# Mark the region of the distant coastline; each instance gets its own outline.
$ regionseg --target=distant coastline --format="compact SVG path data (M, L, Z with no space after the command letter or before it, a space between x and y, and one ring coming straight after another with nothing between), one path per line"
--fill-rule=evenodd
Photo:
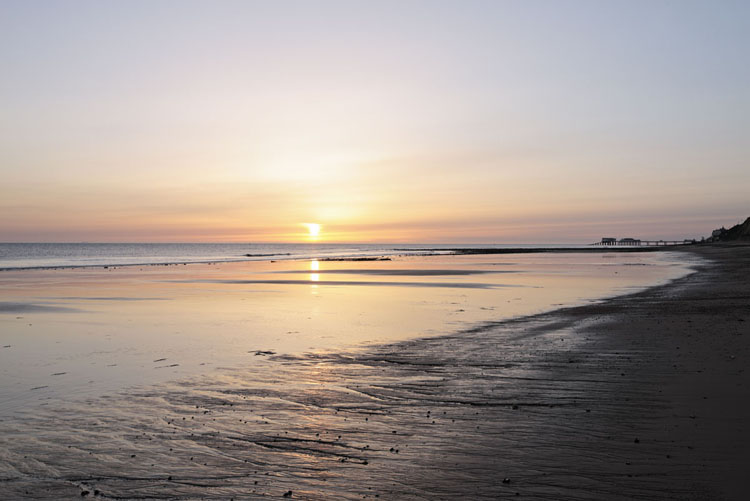
M603 250L584 245L576 246L549 244L478 245L394 244L224 244L204 243L182 244L132 244L74 244L0 243L0 271L47 269L104 268L143 266L166 266L196 264L213 264L256 261L297 260L327 260L380 259L404 256L455 254L531 253L546 252L594 252Z
M273 253L195 259L173 259L157 257L153 260L147 260L127 262L118 262L115 258L94 263L56 263L32 265L4 265L0 255L0 272L42 270L94 268L114 269L124 267L203 265L210 265L259 261L296 260L346 261L387 260L394 257L417 256L503 254L568 253L588 253L592 254L613 253L637 253L673 251L683 249L692 245L672 245L655 247L546 247L542 246L524 247L465 247L425 248L421 247L386 249L373 253L345 251L341 252Z
M0 243L0 271L45 269L106 268L130 266L163 266L197 264L214 264L236 262L288 260L373 260L404 256L453 254L460 255L494 254L569 253L618 253L675 251L682 249L750 240L750 217L727 230L723 227L712 231L710 235L699 240L689 239L672 241L604 238L599 243L591 244L402 244L291 243L42 243Z

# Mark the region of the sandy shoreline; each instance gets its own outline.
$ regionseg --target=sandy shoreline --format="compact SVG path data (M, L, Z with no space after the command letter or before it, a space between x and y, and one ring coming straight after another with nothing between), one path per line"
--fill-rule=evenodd
M8 499L95 496L104 498L235 499L283 496L286 492L299 499L432 499L521 497L540 499L739 499L748 449L747 423L750 407L746 402L750 287L743 278L750 263L750 246L698 246L685 249L714 261L696 273L665 286L587 306L565 309L437 338L420 339L384 346L364 353L271 358L253 369L237 370L84 402L8 424L0 443L0 484ZM68 423L80 423L72 434Z

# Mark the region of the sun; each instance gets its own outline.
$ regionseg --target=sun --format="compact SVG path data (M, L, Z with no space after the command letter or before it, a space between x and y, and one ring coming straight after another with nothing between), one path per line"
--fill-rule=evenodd
M312 239L316 239L320 236L321 225L317 223L303 223L306 228L307 226L308 232L308 236Z

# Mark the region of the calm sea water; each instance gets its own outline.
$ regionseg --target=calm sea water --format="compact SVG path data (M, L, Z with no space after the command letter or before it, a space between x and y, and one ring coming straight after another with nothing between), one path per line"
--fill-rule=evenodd
M487 245L455 244L278 244L220 243L0 243L0 269L130 265L143 264L160 264L273 260L286 259L304 259L334 257L362 257L420 253L428 249L481 247L486 248L517 247L576 247L571 245L537 244Z

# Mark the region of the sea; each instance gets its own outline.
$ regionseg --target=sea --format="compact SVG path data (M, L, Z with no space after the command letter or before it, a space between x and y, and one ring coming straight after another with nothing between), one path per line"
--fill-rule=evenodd
M460 248L560 248L587 247L587 245L553 244L362 244L316 243L287 244L281 243L0 243L0 270L67 267L110 266L251 261L301 259L349 258L448 252L447 249Z

